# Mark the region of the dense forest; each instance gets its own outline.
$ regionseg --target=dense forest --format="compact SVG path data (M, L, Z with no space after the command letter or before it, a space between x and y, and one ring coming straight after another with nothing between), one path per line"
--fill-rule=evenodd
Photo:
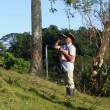
M101 42L101 36L103 32L97 29L93 28L89 28L81 27L77 30L60 29L59 30L57 26L51 25L50 27L42 29L42 44L43 72L43 76L46 76L46 63L45 48L47 44L48 46L48 60L49 74L48 79L52 81L61 85L65 84L64 83L62 79L62 74L60 68L60 52L52 48L55 41L59 38L61 33L65 33L70 32L75 35L76 39L76 41L75 46L77 50L77 55L76 57L74 75L75 85L78 90L91 95L100 96L110 96L110 54L109 47L105 57L103 58L105 58L103 65L100 67L96 67L99 65L93 66L94 57L95 58L99 50L99 49ZM28 72L30 68L31 57L32 41L32 37L29 32L25 32L23 33L11 33L2 37L0 40L0 66L2 66L7 69L12 69L22 74L24 73L28 73ZM92 72L97 69L97 73Z

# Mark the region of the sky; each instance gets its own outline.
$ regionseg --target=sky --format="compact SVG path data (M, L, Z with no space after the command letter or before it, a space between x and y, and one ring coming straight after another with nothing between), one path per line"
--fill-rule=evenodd
M31 0L0 0L0 39L3 35L4 36L11 33L17 33L30 32L31 34ZM42 8L42 28L46 28L50 26L51 25L55 25L60 29L65 28L69 28L68 21L66 14L64 10L65 6L63 2L60 2L63 0L58 0L54 6L58 11L53 14L49 11L51 5L49 1L50 0L41 0ZM79 14L77 13L75 18L72 18L70 21L71 25L70 28L76 30L81 26L82 26L81 18Z

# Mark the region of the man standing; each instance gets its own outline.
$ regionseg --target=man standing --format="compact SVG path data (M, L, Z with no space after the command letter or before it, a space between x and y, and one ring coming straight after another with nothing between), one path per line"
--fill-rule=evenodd
M61 39L59 39L55 42L54 47L54 48L59 50L61 53L61 65L63 74L66 87L66 95L73 96L74 94L74 82L73 78L74 64L76 53L76 49L72 43L76 42L75 41L75 37L71 34L70 33L68 34L62 34L63 37L65 37L65 45L59 45L59 44L61 41Z

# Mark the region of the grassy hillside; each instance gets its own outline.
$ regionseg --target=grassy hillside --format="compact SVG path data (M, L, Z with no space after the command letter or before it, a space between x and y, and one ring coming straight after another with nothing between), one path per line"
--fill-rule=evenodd
M71 98L65 96L65 88L64 86L60 86L51 82L48 81L41 78L25 74L19 74L15 72L11 71L4 70L3 68L0 68L0 110L109 110L110 102L110 98L104 98L94 97L84 94L81 93L76 90L75 91L75 96Z

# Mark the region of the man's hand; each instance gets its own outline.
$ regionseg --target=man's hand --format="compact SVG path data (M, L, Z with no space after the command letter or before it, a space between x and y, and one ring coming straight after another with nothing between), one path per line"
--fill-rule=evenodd
M53 47L53 48L58 49L58 45L61 41L59 38L55 43Z
M62 48L58 49L60 50L60 52L64 53L65 50Z
M57 41L58 43L61 42L61 39L58 39Z

